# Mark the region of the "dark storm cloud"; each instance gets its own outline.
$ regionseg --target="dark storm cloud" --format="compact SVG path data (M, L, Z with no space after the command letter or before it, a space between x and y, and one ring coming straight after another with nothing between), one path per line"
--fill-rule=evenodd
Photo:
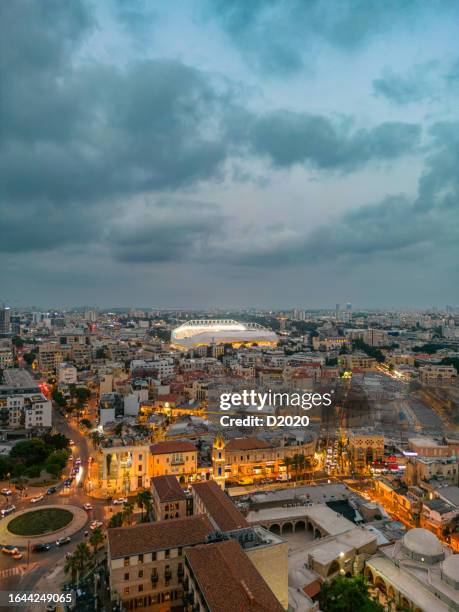
M99 236L98 218L114 214L114 201L129 200L139 194L183 189L206 180L222 180L225 160L236 155L268 156L274 166L283 167L295 164L313 164L319 168L351 171L373 160L389 160L414 150L420 129L410 124L384 123L370 130L352 130L345 122L337 123L325 117L298 113L276 112L262 117L238 105L237 97L230 89L215 85L211 75L174 60L160 59L137 62L122 68L93 61L88 64L79 55L81 45L97 27L86 3L62 3L57 0L19 1L2 4L1 39L3 50L0 67L2 94L0 161L0 205L2 212L3 249L24 250L55 249L57 244L86 242ZM14 241L21 224L31 224L30 233L24 233L23 239ZM145 248L145 260L150 256Z
M419 257L421 253L427 257L442 249L450 249L459 244L459 123L438 123L432 129L432 152L427 161L426 168L419 181L417 196L411 199L404 196L388 196L377 204L358 208L345 214L335 222L323 226L310 234L306 227L303 235L300 228L296 228L296 233L283 240L278 240L271 234L271 243L261 234L259 243L254 242L246 251L233 256L234 262L245 265L268 266L341 260L368 262L377 256L393 260L407 256Z
M134 217L115 221L110 229L107 241L117 261L129 263L148 263L200 259L204 260L209 257L208 248L208 240L220 235L225 219L224 214L213 205L187 200L183 201L172 198L163 198L155 205L149 205L137 211Z
M420 126L407 123L387 122L369 130L353 130L348 121L335 122L323 116L278 111L265 116L254 122L249 139L253 150L256 154L269 156L273 164L282 167L305 163L310 163L320 168L347 171L353 170L373 160L379 161L390 160L415 150L418 144L421 131Z
M314 44L324 42L341 50L352 50L364 44L371 38L384 32L400 28L410 29L424 15L434 16L444 13L457 14L457 4L452 0L433 0L427 3L420 0L387 0L383 2L376 0L291 0L287 2L280 0L231 0L214 0L209 3L209 13L215 17L244 56L254 65L264 71L282 76L289 76L305 67L309 63Z

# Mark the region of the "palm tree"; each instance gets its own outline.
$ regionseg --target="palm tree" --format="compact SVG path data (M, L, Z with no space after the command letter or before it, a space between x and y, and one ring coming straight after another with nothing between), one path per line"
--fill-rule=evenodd
M78 573L78 560L73 554L66 558L66 559L64 567L64 572L67 574L71 573L71 580L74 584Z
M81 574L86 568L90 558L90 552L89 548L87 544L81 541L77 546L74 552L67 559L63 570L67 573L71 573L72 583L76 581L77 587L79 582L79 578Z
M100 435L98 431L96 430L92 432L91 432L90 436L93 444L93 447L96 448L100 443Z
M284 463L286 467L287 478L289 479L289 469L291 466L293 462L291 457L287 456L284 460Z
M123 518L127 520L128 524L131 525L131 521L133 513L133 509L134 509L132 502L129 502L125 505L123 513Z
M152 495L150 491L149 490L145 490L138 493L136 499L137 504L141 508L142 512L142 523L144 519L144 508L147 509L147 507L151 501Z
M152 495L150 491L148 491L149 495L147 498L146 496L144 501L146 513L145 511L146 516L146 520L149 521L151 520L153 506Z
M104 539L103 533L102 532L100 528L95 528L92 532L89 538L89 542L90 544L93 548L94 564L96 563L96 557L99 546L103 543Z
M108 527L111 528L121 527L123 522L123 514L122 512L118 512L111 517L109 521Z

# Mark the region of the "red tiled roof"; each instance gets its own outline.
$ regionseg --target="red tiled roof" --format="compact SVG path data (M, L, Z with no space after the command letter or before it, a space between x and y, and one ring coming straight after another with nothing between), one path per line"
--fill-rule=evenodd
M221 531L228 531L248 526L246 519L235 506L215 481L204 481L192 485L193 490L200 499L210 517Z
M159 442L150 446L150 452L155 455L166 454L180 452L193 452L198 450L191 442L180 440L176 441L171 441Z
M225 449L230 451L235 450L246 450L259 449L270 448L270 444L265 441L254 437L248 437L246 438L237 438L229 440L225 445Z
M217 543L197 546L186 550L185 555L200 590L211 612L282 612L283 608L261 575L239 545L235 540L228 540Z
M168 502L186 499L185 493L182 490L176 477L172 475L164 475L151 478L151 482L152 488L155 489L161 502Z
M142 524L129 527L111 528L107 530L110 558L118 558L122 557L195 544L204 542L208 536L215 531L207 516L203 515L199 515L182 518Z

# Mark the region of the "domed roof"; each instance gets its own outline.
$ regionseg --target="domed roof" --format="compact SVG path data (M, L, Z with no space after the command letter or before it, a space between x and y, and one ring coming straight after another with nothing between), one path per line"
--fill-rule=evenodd
M403 544L406 549L417 555L422 555L426 557L432 557L443 554L443 548L438 538L431 532L423 528L415 528L408 531L403 538Z
M455 582L459 582L459 554L452 554L445 559L442 564L442 570L443 574Z

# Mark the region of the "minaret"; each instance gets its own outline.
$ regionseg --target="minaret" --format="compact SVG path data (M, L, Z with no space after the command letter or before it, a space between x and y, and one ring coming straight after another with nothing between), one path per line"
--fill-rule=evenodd
M222 434L218 434L214 440L213 444L212 455L213 478L217 483L223 490L225 487L225 442L224 438Z

